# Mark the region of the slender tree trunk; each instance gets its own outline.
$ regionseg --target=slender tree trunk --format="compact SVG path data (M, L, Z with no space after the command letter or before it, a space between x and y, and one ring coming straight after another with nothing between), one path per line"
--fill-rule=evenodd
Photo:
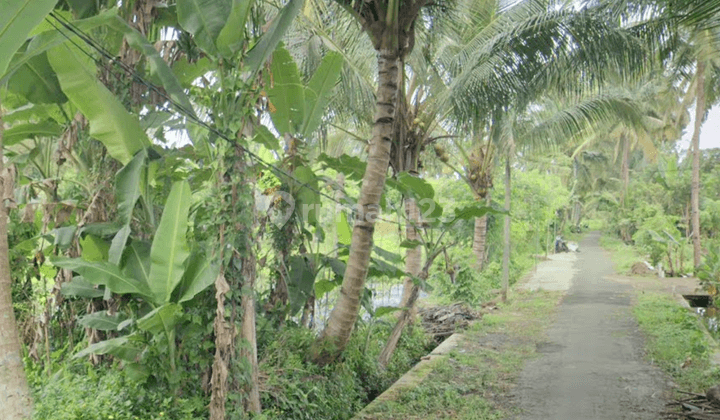
M301 318L301 325L309 329L314 327L316 297L314 291L311 291L311 294L308 298L304 306L303 311Z
M378 363L381 368L385 368L388 364L397 347L397 345L404 329L408 324L412 318L414 313L413 309L419 295L419 285L413 284L407 301L403 307L403 309L385 345L378 358ZM435 252L431 255L427 255L425 264L418 275L421 280L427 280L429 273L429 269L435 259L441 252L445 252L446 248Z
M693 247L693 253L694 271L696 272L701 263L701 248L699 206L700 182L700 154L699 141L702 123L706 110L704 84L705 86L705 63L699 60L697 61L696 84L696 108L694 130L692 138L692 173L691 196L692 231Z
M504 215L504 243L502 276L502 298L503 302L507 302L507 297L509 285L509 274L510 252L510 231L511 223L509 214ZM506 161L505 170L505 210L509 213L511 205L511 177L510 156L509 154Z
M5 176L3 145L3 136L4 128L2 118L2 109L0 104L0 419L29 419L32 414L32 401L25 374L21 354L21 347L12 303L11 286L12 281L9 262L7 215L4 193L5 189L4 183L9 181Z
M582 206L579 200L575 202L573 212L573 223L575 227L575 228L579 228L580 222L582 218Z
M236 215L235 220L250 218L249 225L236 224L235 229L241 233L243 245L240 257L241 261L241 306L242 314L240 353L240 358L248 361L250 366L249 378L245 390L247 394L244 404L244 411L257 414L261 413L261 406L259 392L259 372L257 354L255 295L255 289L257 262L254 249L256 220L255 204L253 187L255 179L247 172L245 151L236 143L234 172L240 176L242 180L239 184L233 185L233 211L246 213L246 217L242 218ZM246 195L248 200L244 202L240 200L240 194Z
M226 409L227 397L231 385L229 379L231 370L238 362L238 356L247 360L251 370L246 376L248 382L244 385L245 397L242 401L243 407L246 412L260 413L261 409L259 394L255 308L254 294L256 277L256 259L253 247L256 215L253 188L254 179L246 168L244 151L240 145L236 144L232 167L228 172L222 171L218 178L218 187L223 191L223 187L230 186L230 203L224 202L230 220L250 220L249 224L236 223L232 225L221 224L219 230L219 260L225 262L225 252L232 252L229 263L223 265L220 274L215 282L217 307L214 324L215 342L215 356L212 368L210 410L210 420L223 420L227 417ZM239 337L236 326L236 306L234 305L228 322L225 313L225 295L232 290L240 292L240 303L242 318Z
M478 271L482 271L484 266L485 250L485 244L487 225L487 215L482 215L484 216L475 219L473 245L473 252L475 256L475 266Z
M240 348L240 354L242 358L246 358L250 363L250 380L247 399L245 403L246 412L261 413L261 407L258 382L259 378L259 372L257 354L256 321L255 302L256 259L251 242L242 259L243 288L242 293L241 304L243 313L241 335L243 342Z
M625 208L624 207L625 200L629 184L629 168L630 146L630 138L623 133L621 136L621 140L623 143L623 153L622 157L621 168L623 184L623 188L621 196L621 207Z
M418 285L414 284L410 287L410 291L407 302L403 305L403 309L385 345L378 358L378 363L381 368L385 368L388 364L396 348L405 326L409 323L413 315L414 305L419 295L419 289ZM424 271L421 273L422 279L426 279L428 274Z
M411 322L415 315L415 303L419 295L419 286L414 282L412 277L417 277L421 275L422 255L422 247L419 245L414 248L407 249L406 254L406 263L405 270L409 275L404 280L403 289L403 293L400 306L405 309L399 314L397 322L387 341L379 357L378 362L382 369L386 367L396 348L403 331L405 327ZM406 240L420 240L420 236L416 227L420 222L420 211L414 198L405 198L406 226ZM423 279L428 278L425 274Z
M313 359L321 365L333 360L345 349L358 315L360 300L363 291L372 249L375 220L379 212L379 203L384 187L389 162L391 143L394 133L394 125L396 114L399 52L395 49L381 48L378 55L378 88L373 130L366 170L364 175L358 202L358 216L354 226L347 266L338 300L331 313L325 328L319 337L313 352Z
M410 275L404 279L403 292L401 303L401 307L407 307L411 300L413 293L413 289L415 285L411 276L417 277L420 274L422 262L422 245L415 246L417 247L407 249L406 253L405 272ZM420 236L416 227L420 222L420 214L418 206L414 198L405 198L406 228L406 239L409 241L420 241Z
M231 290L225 278L224 273L220 272L215 282L216 294L216 316L214 322L215 346L215 353L212 367L211 386L211 395L209 407L210 416L210 420L224 420L226 411L225 407L228 391L228 385L227 380L229 373L229 363L233 349L233 339L235 335L234 326L225 320L225 294Z
M483 215L481 218L475 218L473 242L473 251L475 258L475 266L478 271L482 271L484 267L487 255L487 215ZM490 202L490 195L488 191L485 199L488 206Z

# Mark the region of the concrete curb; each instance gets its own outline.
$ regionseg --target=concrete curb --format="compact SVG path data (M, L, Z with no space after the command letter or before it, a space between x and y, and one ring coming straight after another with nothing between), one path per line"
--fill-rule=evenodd
M430 354L426 356L385 391L354 416L351 420L365 420L372 416L366 412L382 402L396 399L398 393L403 390L416 386L432 372L439 361L446 358L456 348L464 342L464 335L461 331L453 334L434 349Z

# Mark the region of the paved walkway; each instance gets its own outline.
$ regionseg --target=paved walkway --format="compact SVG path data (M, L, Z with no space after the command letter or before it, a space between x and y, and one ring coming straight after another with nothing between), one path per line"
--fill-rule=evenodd
M667 384L660 371L643 360L643 341L630 312L630 287L608 279L614 272L609 257L598 245L600 233L590 233L580 244L581 253L553 256L564 260L538 267L539 272L525 287L532 289L560 290L564 287L569 290L559 308L557 320L548 332L547 341L536 345L541 357L529 363L522 373L513 398L524 413L517 418L531 420L629 419L638 420L659 418L658 414L664 407L663 392Z

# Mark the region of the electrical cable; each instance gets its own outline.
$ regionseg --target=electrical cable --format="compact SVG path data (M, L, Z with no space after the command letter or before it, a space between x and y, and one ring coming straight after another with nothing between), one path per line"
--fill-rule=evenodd
M119 67L128 74L136 81L162 97L173 107L174 111L162 105L161 110L171 113L175 112L197 124L211 133L227 141L231 144L236 144L236 142L209 124L198 117L193 112L188 110L168 95L164 90L160 89L152 83L147 81L130 66L118 60L107 50L71 22L52 11L49 15L63 27L78 37L90 47L97 52L111 63ZM348 205L325 193L300 180L284 170L266 161L258 155L242 145L237 145L254 160L273 172L299 184L301 188L306 188L342 206ZM46 21L83 53L93 60L97 65L104 66L103 62L98 59L75 42L72 37L62 31L52 22L46 18ZM404 223L385 219L377 216L377 220L401 226Z

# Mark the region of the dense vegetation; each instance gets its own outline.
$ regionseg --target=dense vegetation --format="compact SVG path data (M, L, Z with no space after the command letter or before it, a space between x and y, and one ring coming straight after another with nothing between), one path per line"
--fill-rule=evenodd
M507 288L553 248L556 236L572 237L593 218L670 275L697 274L714 295L720 278L720 151L699 149L699 131L708 109L718 101L720 1L559 2L550 0L352 1L177 0L164 3L150 1L0 0L0 358L0 383L0 417L49 419L168 418L346 419L380 393L436 344L413 319L415 306L462 301L474 306L507 295ZM695 133L688 154L677 146L684 129Z

